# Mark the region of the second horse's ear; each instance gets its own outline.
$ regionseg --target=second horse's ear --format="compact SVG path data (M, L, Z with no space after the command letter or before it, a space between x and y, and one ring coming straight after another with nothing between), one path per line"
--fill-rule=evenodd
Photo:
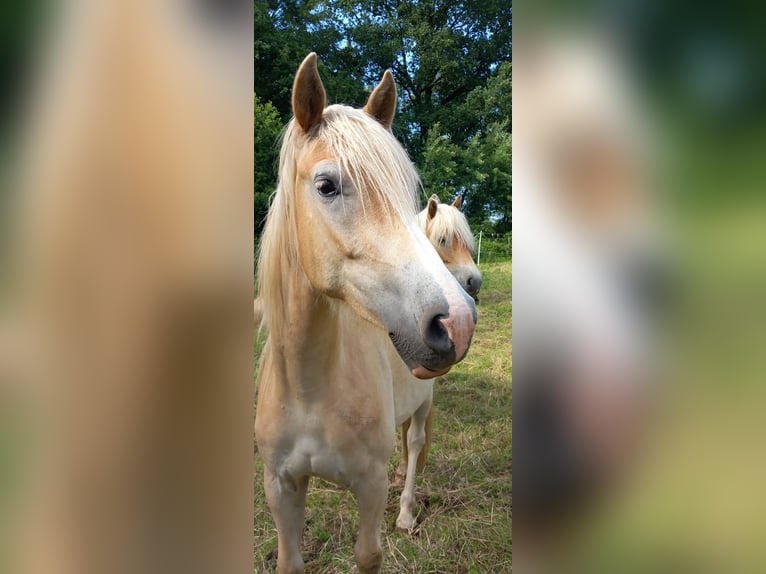
M438 197L434 194L429 198L427 208L427 214L429 220L434 218L436 214L439 202Z
M451 205L459 210L462 208L463 197L460 195L458 195Z
M317 68L317 55L312 51L303 61L299 68L293 83L292 100L293 113L297 122L304 132L308 132L321 121L323 111L326 106L326 93Z
M395 83L392 75L390 71L386 70L380 82L370 95L366 104L363 109L368 114L375 118L384 127L390 130L396 110L397 96Z

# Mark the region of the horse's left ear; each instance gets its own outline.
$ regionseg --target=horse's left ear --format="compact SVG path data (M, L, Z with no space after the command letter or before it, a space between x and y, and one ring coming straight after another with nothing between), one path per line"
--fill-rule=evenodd
M458 195L451 205L459 210L461 209L462 205L463 199L462 195Z
M292 103L293 113L297 122L304 132L308 132L321 121L323 112L326 105L326 93L317 68L317 55L313 51L304 59L295 77L292 92Z
M438 196L434 194L428 199L427 212L428 218L429 220L434 218L436 214L439 202Z
M390 71L386 70L380 82L371 94L363 110L374 118L387 129L391 128L396 109L397 97L395 82Z

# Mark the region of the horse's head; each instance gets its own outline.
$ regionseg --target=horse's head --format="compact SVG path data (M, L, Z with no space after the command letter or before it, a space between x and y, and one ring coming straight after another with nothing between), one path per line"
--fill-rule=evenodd
M293 235L296 261L315 292L345 302L358 314L388 332L400 356L417 377L430 378L443 373L464 357L469 348L476 321L476 307L441 261L433 247L417 227L416 200L419 181L411 161L390 130L396 106L396 87L388 70L362 110L336 105L327 107L325 91L317 69L316 55L312 53L302 63L294 81L292 99L294 118L286 129L281 150L279 187L272 210L282 210Z
M482 285L482 276L474 262L474 239L467 221L460 209L462 205L462 196L458 196L450 205L440 203L439 199L435 194L430 197L427 207L419 213L418 218L421 227L437 251L444 263L463 288L467 292L478 302L478 295Z

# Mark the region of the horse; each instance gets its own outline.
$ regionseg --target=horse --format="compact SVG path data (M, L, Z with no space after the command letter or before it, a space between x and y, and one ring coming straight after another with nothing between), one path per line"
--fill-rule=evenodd
M382 562L380 535L388 488L387 463L395 445L394 381L409 373L419 379L431 379L445 373L468 352L477 318L474 302L449 272L428 240L416 225L416 194L420 182L411 161L390 130L396 107L396 88L391 73L387 70L362 109L327 104L326 93L317 69L317 55L311 52L300 65L292 87L293 117L282 136L277 187L264 230L258 254L258 283L267 338L260 360L255 427L256 444L264 463L264 483L267 501L278 532L278 573L303 573L300 545L309 477L319 476L352 490L359 506L359 535L353 551L360 573L379 573Z
M429 199L427 206L417 215L420 226L436 249L442 260L464 289L468 293L478 302L478 295L482 285L482 277L474 262L475 252L474 238L467 220L461 210L463 198L459 196L449 205L440 203L438 196L434 193Z
M403 379L395 381L394 394L397 425L401 425L401 437L402 443L400 463L396 471L396 478L404 481L400 504L400 512L396 522L398 529L411 530L417 524L414 515L414 485L416 472L423 469L431 441L433 381L421 382L406 375ZM458 196L452 204L442 204L434 193L429 199L426 207L418 215L418 223L453 276L457 279L465 291L478 303L478 295L482 285L482 276L474 262L474 243L473 236L465 216L460 210L463 196Z
M433 380L421 380L404 373L402 377L394 382L394 399L396 426L401 426L402 447L400 451L401 460L395 474L397 480L404 483L400 503L400 512L396 522L397 528L409 531L415 527L414 506L414 484L416 473L423 469L431 441L433 385ZM474 253L474 239L466 218L460 210L462 205L462 196L458 196L452 204L441 204L437 195L433 193L424 209L417 215L421 229L426 235L447 267L463 288L477 302L482 283L482 276L473 261ZM263 301L257 297L254 301L254 318L256 325L260 325L263 317Z

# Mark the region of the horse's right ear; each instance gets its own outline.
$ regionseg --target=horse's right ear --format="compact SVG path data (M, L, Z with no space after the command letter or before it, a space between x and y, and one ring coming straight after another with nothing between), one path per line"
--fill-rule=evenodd
M297 122L304 132L308 132L321 121L323 111L326 106L326 93L317 69L317 55L312 51L303 61L299 68L293 83L292 98L292 109Z
M390 71L386 70L380 82L370 95L368 100L363 109L365 112L375 118L386 129L390 130L396 110L397 96L395 83L392 75Z
M428 219L432 219L436 214L439 202L438 195L434 194L428 199L427 211Z

